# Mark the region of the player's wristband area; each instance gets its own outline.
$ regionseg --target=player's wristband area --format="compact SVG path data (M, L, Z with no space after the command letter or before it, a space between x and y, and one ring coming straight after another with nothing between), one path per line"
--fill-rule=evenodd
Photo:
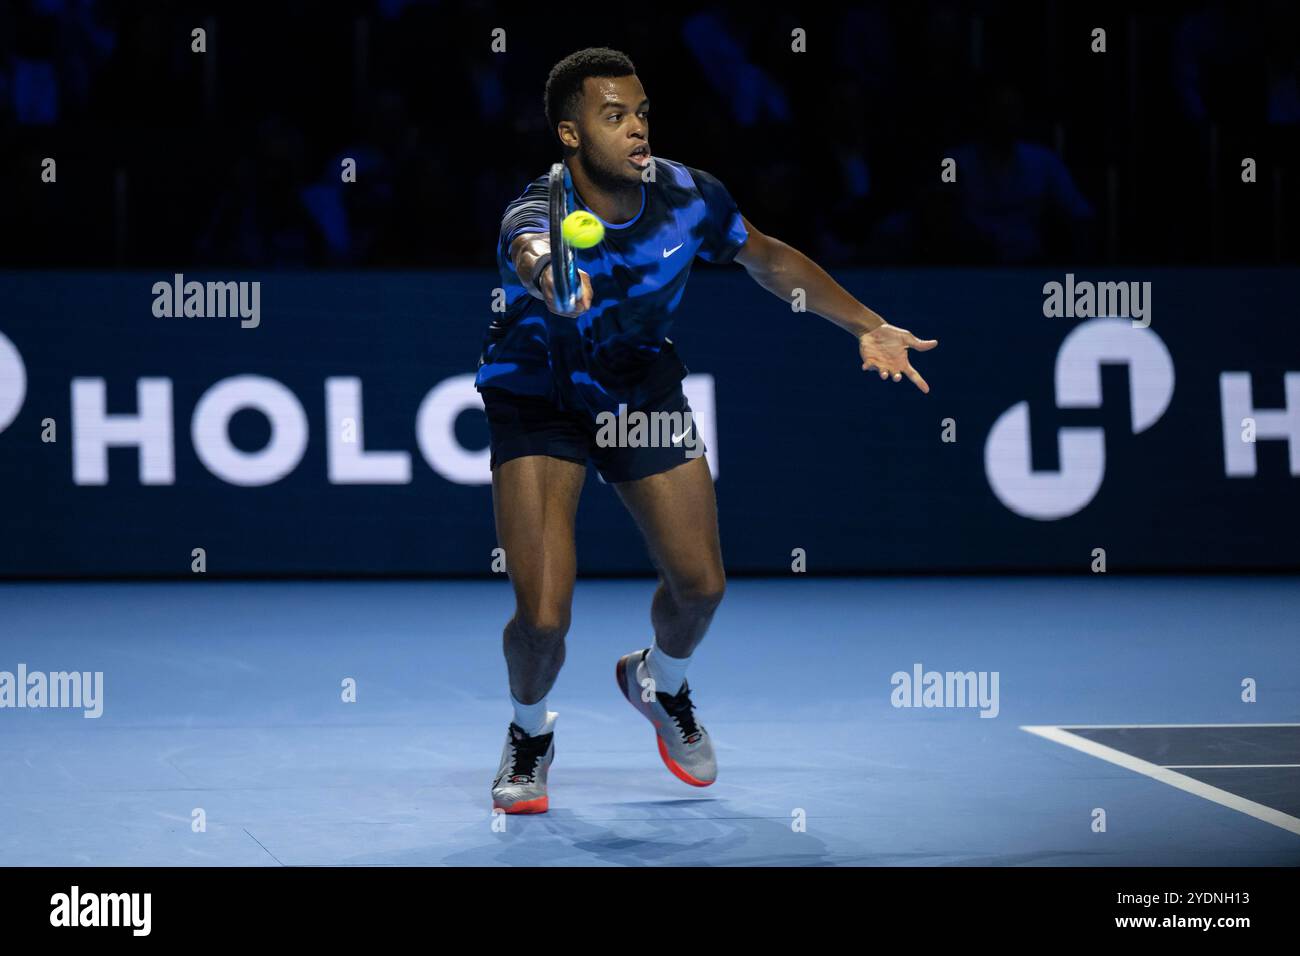
M548 252L537 259L534 264L532 271L531 277L528 284L530 289L541 295L540 281L545 269L549 268L552 258L552 254Z

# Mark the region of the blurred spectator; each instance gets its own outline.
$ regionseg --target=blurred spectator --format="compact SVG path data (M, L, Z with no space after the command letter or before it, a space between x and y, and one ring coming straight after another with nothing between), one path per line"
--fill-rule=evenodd
M791 108L785 92L779 82L754 63L737 35L734 27L722 12L715 8L687 16L682 28L683 39L713 91L715 105L728 110L735 125L743 127L752 126L764 118L787 123L791 118Z
M238 155L231 183L218 199L197 246L202 258L224 264L244 266L300 267L327 260L329 246L323 222L314 217L304 201L302 187L303 147L300 135L274 115L258 126L255 153Z
M1005 265L1028 265L1056 258L1079 258L1090 246L1093 209L1079 191L1064 164L1049 148L1022 140L1023 100L1016 90L1004 82L987 81L975 98L976 138L949 151L945 157L955 160L955 182L939 182L924 193L919 211L890 219L882 229L883 236L955 260Z
M1067 4L1027 16L1017 5L929 0L909 6L869 0L835 11L796 8L759 14L737 0L718 0L689 11L644 6L561 23L540 7L516 14L488 0L351 0L321 7L302 0L258 7L194 5L185 0L0 0L0 207L19 225L0 238L0 265L150 266L489 267L501 211L560 152L542 116L542 87L551 64L580 45L611 45L631 55L652 98L656 152L717 174L755 225L833 264L1086 262L1098 256L1096 216L1078 181L1095 197L1114 178L1110 254L1144 262L1222 261L1229 254L1300 261L1300 230L1293 228L1300 135L1300 7L1282 0L1211 1L1179 19L1157 11L1131 13L1136 56L1046 61L1055 51L1069 57L1092 20ZM988 85L975 116L962 108L977 68L1034 90L1044 125L1026 134L1021 99L1012 85ZM1249 194L1227 193L1241 156L1259 157L1260 188ZM1194 241L1209 208L1231 243ZM60 161L57 190L39 181L44 156ZM957 159L957 182L939 183L939 158ZM189 48L194 27L209 29L207 54ZM339 180L343 156L357 159L357 182ZM806 29L807 53L789 48L794 27ZM497 27L507 29L506 52L490 49ZM1041 140L1069 146L1070 167ZM1113 29L1109 40L1117 52L1128 34Z

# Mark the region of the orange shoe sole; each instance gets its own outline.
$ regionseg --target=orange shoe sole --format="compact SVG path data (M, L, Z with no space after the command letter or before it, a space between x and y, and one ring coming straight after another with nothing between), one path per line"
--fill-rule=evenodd
M519 814L542 813L547 812L549 808L548 797L544 796L532 800L517 802L508 808L500 806L494 803L494 809L498 809L508 814Z
M711 785L714 781L702 781L692 776L671 758L661 737L656 732L656 739L660 756L668 770L679 779L688 784L698 787L706 787Z

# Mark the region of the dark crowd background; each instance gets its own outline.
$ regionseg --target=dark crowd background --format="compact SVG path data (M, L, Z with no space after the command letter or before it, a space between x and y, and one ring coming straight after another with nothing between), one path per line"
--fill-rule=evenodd
M1111 3L856 3L818 10L813 4L565 4L560 18L545 15L552 5L388 0L366 3L266 2L258 4L0 0L0 267L244 267L453 268L491 266L502 208L560 155L541 112L544 80L553 62L583 45L611 45L632 57L652 102L651 144L658 154L709 170L726 184L751 222L830 265L1265 264L1299 262L1300 4L1286 2L1205 3L1135 9ZM47 156L57 159L57 185L40 183L40 163ZM339 182L343 156L358 160L358 183ZM958 183L940 183L941 159L958 159ZM807 53L791 53L791 30L807 30ZM1257 183L1241 182L1241 159L1257 160ZM207 29L207 53L191 52L193 28ZM1095 27L1107 31L1107 53L1090 52ZM492 29L506 30L506 53L491 52Z

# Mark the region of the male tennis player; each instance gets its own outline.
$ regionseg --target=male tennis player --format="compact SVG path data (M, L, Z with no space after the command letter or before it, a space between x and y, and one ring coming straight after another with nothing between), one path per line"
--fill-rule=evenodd
M552 69L545 88L546 123L559 138L578 204L604 223L604 237L596 246L575 251L582 295L569 312L557 305L550 262L547 175L540 176L506 207L497 255L508 308L487 330L476 380L489 422L495 520L517 604L503 638L514 714L492 790L494 807L508 813L545 812L556 716L545 699L564 661L576 569L574 519L589 459L615 489L641 529L660 577L651 605L653 644L620 658L615 671L622 694L654 725L660 757L672 773L688 784L705 787L717 778L711 738L696 716L684 673L722 598L725 585L712 480L681 385L686 369L667 336L695 256L714 263L739 262L758 284L789 303L795 289L804 289L807 307L856 337L863 368L899 383L904 375L925 393L929 386L909 363L907 349L929 350L938 344L883 322L803 254L753 228L720 182L708 173L651 155L647 96L629 58L608 48L588 48L565 58ZM615 415L631 422L636 411L675 423L669 441L633 441L634 428L602 428Z

